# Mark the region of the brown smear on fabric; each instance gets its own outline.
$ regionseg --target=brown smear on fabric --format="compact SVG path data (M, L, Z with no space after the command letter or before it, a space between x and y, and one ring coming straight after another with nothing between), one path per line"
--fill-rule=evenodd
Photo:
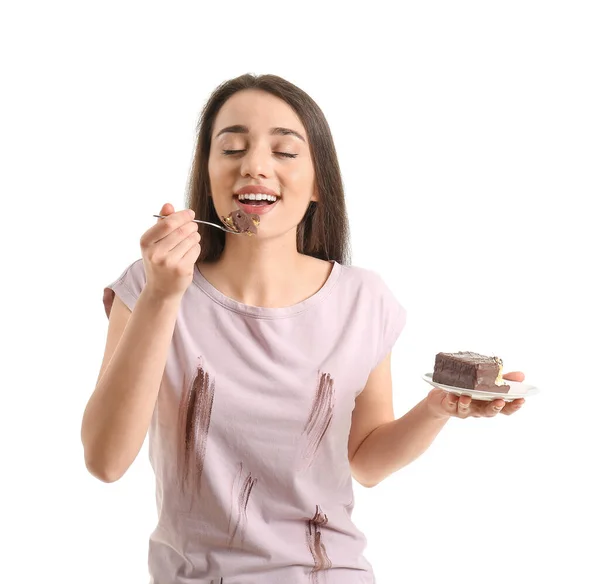
M306 468L311 465L318 449L332 421L335 394L334 393L334 382L330 375L323 373L320 377L309 417L303 431L303 437L305 441L302 457L302 466Z
M239 469L232 487L230 514L228 533L230 532L233 520L234 508L234 503L237 503L237 520L233 531L229 537L228 545L231 550L236 536L239 533L241 545L243 546L247 521L247 510L248 504L252 490L257 482L257 478L252 478L252 474L248 473L244 480L243 477L244 472L242 463L239 463Z
M178 464L180 483L182 490L189 485L192 495L198 494L200 489L205 457L215 390L215 382L203 368L199 365L196 377L191 385L184 380L184 389L179 409L179 435Z
M307 521L306 530L306 537L308 546L314 561L314 567L310 575L310 580L311 584L319 584L319 576L318 572L332 568L332 563L328 557L326 549L322 539L321 527L327 525L328 521L327 516L322 512L321 508L317 505L315 514L313 518Z

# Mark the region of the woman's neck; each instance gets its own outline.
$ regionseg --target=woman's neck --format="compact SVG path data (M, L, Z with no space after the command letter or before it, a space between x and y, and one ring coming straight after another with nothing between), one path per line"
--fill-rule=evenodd
M284 242L280 239L263 241L257 239L252 241L242 241L242 236L228 236L236 239L227 242L224 252L217 262L210 264L203 264L200 268L203 275L212 285L227 296L245 304L272 308L290 306L302 301L311 296L326 282L331 269L330 264L297 252L295 238Z

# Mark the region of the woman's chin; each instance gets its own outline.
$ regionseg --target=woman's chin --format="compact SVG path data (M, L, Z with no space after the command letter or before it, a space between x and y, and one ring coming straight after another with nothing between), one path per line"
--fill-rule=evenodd
M276 222L262 221L259 224L256 229L256 233L251 235L241 236L232 234L228 239L235 238L237 244L238 239L243 244L256 242L279 241L284 242L288 239L293 240L295 245L297 225L283 226Z

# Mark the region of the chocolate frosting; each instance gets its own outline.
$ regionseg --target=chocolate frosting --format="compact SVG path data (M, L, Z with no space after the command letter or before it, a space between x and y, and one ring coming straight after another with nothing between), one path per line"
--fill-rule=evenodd
M460 352L456 353L437 353L432 381L446 385L468 389L493 391L503 393L508 392L510 388L508 384L496 385L496 381L503 363L500 358L487 356L472 352Z
M239 233L245 233L248 235L252 235L257 234L257 228L260 222L259 216L255 214L248 215L240 209L236 209L226 217L222 217L222 221L231 229Z

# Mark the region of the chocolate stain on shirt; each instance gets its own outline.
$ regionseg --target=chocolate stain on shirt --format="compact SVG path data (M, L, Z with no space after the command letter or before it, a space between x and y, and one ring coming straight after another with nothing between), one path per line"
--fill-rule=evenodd
M215 390L215 380L210 377L203 366L199 366L194 380L191 385L184 380L184 389L179 409L179 440L178 463L180 482L182 490L189 484L192 494L199 493L204 465Z
M313 401L312 408L308 420L305 425L302 436L304 443L301 465L305 468L310 467L316 455L318 449L332 421L335 397L334 382L330 375L325 373L321 373Z
M318 572L332 568L332 563L329 558L325 546L322 541L322 536L321 527L327 525L328 519L321 509L317 504L315 514L312 519L307 520L306 531L306 540L314 562L314 566L310 574L310 580L311 584L319 584L319 576Z
M247 520L247 509L249 500L252 490L258 479L252 477L252 473L247 473L245 479L243 479L244 472L242 463L239 463L239 470L234 481L232 488L228 534L231 530L233 519L235 502L237 502L237 521L228 541L229 550L232 548L236 535L239 534L241 546L243 547Z

